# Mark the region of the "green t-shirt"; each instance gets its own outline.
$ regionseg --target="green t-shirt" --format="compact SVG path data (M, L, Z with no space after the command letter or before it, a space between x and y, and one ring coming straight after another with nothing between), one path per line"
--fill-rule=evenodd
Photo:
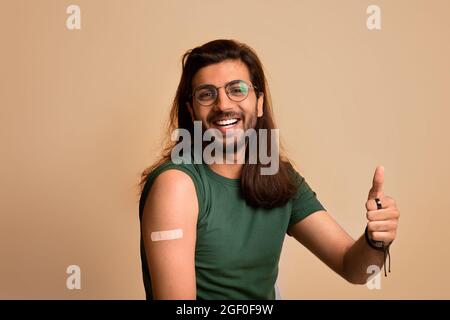
M256 208L249 206L240 194L240 180L226 178L216 173L205 164L176 164L168 162L159 167L150 174L141 195L139 210L141 220L147 195L155 178L164 171L171 169L181 170L190 176L195 186L199 208L195 254L195 260L197 299L275 299L275 282L277 278L279 260L285 235L289 226L294 224L314 212L325 209L316 197L316 193L311 189L303 177L296 172L298 187L297 195L284 206L271 209ZM141 233L141 257L143 278L147 299L152 299L151 281L143 241Z

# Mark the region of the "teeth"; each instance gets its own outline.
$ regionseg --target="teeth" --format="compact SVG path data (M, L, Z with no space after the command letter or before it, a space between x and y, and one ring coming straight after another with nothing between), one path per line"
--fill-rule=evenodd
M236 119L228 119L226 120L220 120L216 121L216 124L223 126L229 125L237 123L238 120Z

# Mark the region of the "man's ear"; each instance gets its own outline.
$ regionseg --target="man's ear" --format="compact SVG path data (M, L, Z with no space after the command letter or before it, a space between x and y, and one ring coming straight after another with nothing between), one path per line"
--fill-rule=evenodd
M190 103L188 102L187 101L186 106L191 116L192 122L196 121L195 120L193 109Z
M258 117L262 117L263 115L263 109L264 97L264 93L260 92L259 95L257 102L257 115Z

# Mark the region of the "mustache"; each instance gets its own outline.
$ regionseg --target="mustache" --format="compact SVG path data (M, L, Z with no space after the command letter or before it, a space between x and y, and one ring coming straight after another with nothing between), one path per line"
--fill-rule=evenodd
M218 113L212 114L208 116L207 120L208 122L212 122L216 121L220 119L232 118L236 118L243 119L243 113L241 112L220 112Z

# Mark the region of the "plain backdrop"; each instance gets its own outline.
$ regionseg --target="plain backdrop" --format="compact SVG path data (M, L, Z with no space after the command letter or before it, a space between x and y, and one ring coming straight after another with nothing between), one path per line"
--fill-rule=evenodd
M247 43L257 51L265 67L280 135L290 156L316 193L323 205L354 238L360 237L365 227L365 203L376 165L385 165L385 193L396 200L401 214L397 241L391 246L392 272L387 278L382 275L380 290L348 284L292 238L286 237L280 263L279 288L283 299L413 299L450 299L450 251L448 247L450 219L449 83L450 79L450 2L445 0L346 1L256 1L173 1L1 0L0 18L0 299L144 299L139 255L138 188L140 173L156 159L161 147L165 124L181 71L181 56L186 50L218 38L234 39ZM75 3L81 8L81 30L68 30L66 8ZM377 4L381 10L381 30L369 30L366 25L368 5ZM77 264L81 269L81 290L68 290L66 267Z

